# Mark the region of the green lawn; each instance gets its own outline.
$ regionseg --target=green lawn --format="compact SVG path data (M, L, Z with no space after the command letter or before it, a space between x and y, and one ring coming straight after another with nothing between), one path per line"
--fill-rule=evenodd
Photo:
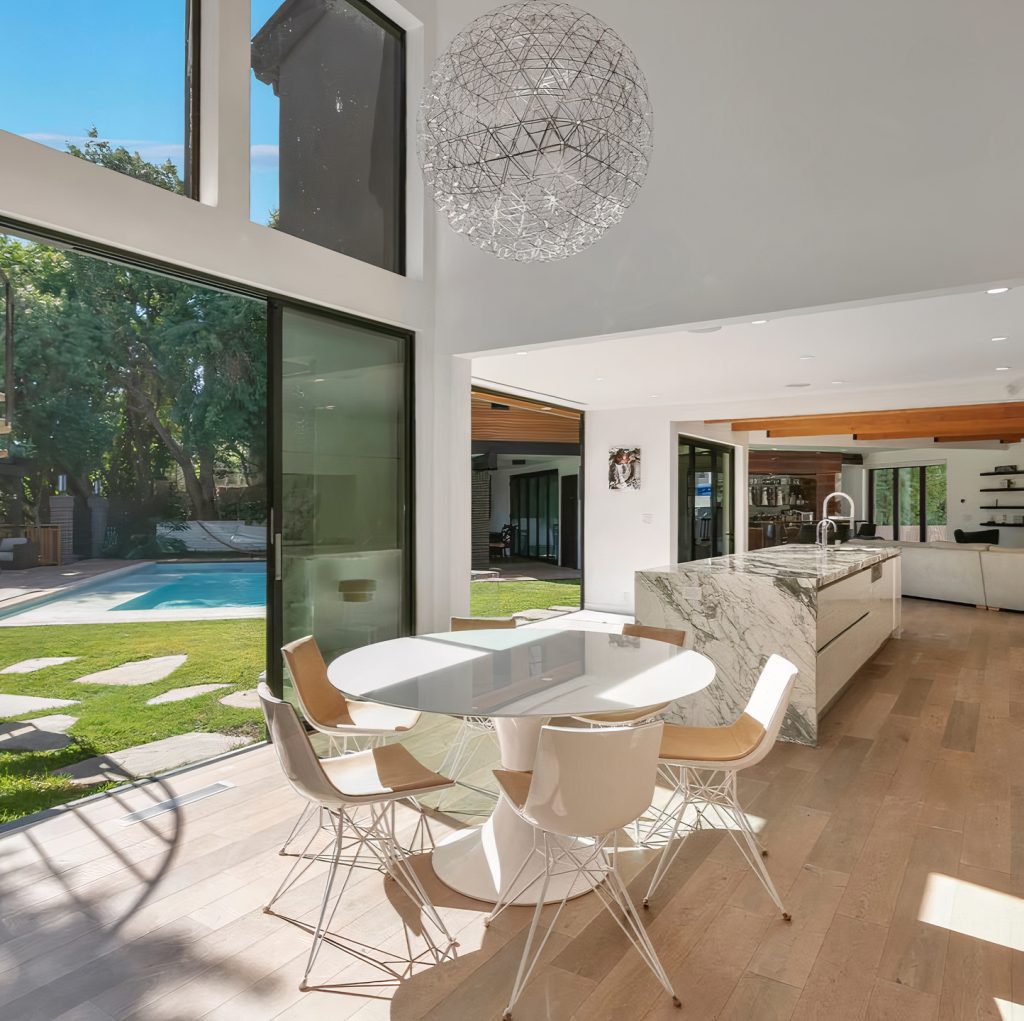
M0 629L0 669L28 658L78 656L77 661L27 674L0 675L0 693L79 700L79 705L27 713L11 719L26 719L58 712L79 717L68 733L74 742L65 749L41 752L0 752L0 823L101 789L72 786L67 779L50 775L50 771L89 757L191 731L217 731L262 737L261 712L221 706L219 699L230 692L226 688L184 701L152 706L145 705L148 699L169 689L204 683L227 683L239 690L254 688L265 659L265 627L263 619L221 621L51 626ZM184 653L189 659L162 681L136 686L78 685L73 678L135 660Z
M546 609L554 605L580 607L580 584L578 580L566 579L554 581L493 582L479 581L471 583L470 609L471 615L486 617L507 616L529 609Z

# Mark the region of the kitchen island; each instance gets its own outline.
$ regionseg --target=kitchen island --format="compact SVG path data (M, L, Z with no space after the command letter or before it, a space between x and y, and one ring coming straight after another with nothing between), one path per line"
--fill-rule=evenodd
M842 546L791 545L638 571L635 577L635 615L638 623L687 631L686 646L707 655L717 666L717 680L700 699L674 704L667 718L695 726L723 725L741 714L765 659L774 652L787 657L800 669L781 735L782 739L816 745L818 723L856 673L890 637L898 637L900 628L900 549Z

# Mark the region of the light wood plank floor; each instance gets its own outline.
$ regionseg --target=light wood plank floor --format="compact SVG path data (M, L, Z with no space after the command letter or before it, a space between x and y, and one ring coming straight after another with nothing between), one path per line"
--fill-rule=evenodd
M888 1021L1021 1018L1024 1008L1024 616L909 600L904 604L905 637L880 651L824 722L820 748L781 745L742 781L745 808L763 823L770 868L794 918L790 925L779 919L725 833L708 831L690 837L645 918L684 1007L676 1012L592 896L578 899L563 914L515 1016L523 1021L558 1019L673 1021L677 1019ZM272 750L264 747L0 835L0 1016L6 1021L70 1021L310 1018L412 1021L474 1021L501 1017L530 914L513 908L485 931L485 906L456 895L433 880L426 860L419 869L460 943L458 960L396 980L327 946L312 978L346 990L298 992L308 937L300 928L259 910L289 864L275 853L300 808L280 776ZM361 871L342 910L345 933L399 957L405 951L407 908L377 872ZM126 813L218 780L234 783L230 790L143 823L121 825ZM431 718L408 739L414 751L436 764L452 731L449 721ZM629 850L622 866L638 899L653 868L652 852ZM318 865L281 906L307 918L318 896ZM443 834L470 819L480 796L466 793L457 813L438 815L434 830ZM485 747L476 765L485 777L490 753Z

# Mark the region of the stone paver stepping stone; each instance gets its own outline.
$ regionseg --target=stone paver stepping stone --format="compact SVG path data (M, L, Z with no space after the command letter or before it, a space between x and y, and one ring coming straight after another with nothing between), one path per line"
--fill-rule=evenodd
M156 705L186 700L213 691L223 689L231 685L221 683L214 683L210 684L203 684L173 689L156 696L147 701L146 705Z
M79 704L78 701L19 695L0 694L0 717L8 717L20 715L29 712L60 708Z
M52 715L29 720L0 725L0 751L38 751L64 748L72 743L72 739L66 736L65 731L79 718L65 715Z
M245 736L216 733L191 732L96 757L50 771L55 775L70 775L75 785L88 785L132 777L150 776L168 771L174 768L213 757L252 742Z
M48 657L29 659L16 663L0 670L0 674L25 674L32 673L45 668L75 661L78 657Z
M236 691L221 698L220 703L226 706L247 709L255 709L261 707L256 689L241 691Z
M120 666L86 675L75 679L75 683L132 686L142 685L162 680L187 661L187 655L181 654L153 658L126 663Z

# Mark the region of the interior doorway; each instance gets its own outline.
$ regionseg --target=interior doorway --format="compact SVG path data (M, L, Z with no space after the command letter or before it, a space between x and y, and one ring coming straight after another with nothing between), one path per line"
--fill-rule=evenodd
M474 389L472 395L472 569L471 606L477 616L565 612L564 608L582 604L582 511L581 464L583 418L581 412L516 396Z

